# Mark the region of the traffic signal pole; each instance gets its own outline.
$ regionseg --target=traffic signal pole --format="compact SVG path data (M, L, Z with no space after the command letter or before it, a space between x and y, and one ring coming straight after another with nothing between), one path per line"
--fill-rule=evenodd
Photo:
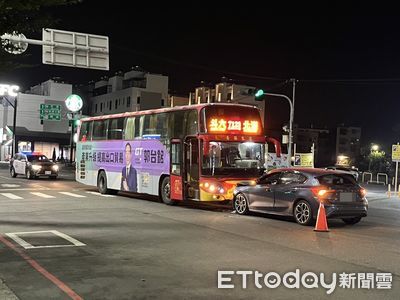
M73 146L74 142L73 139L75 127L75 114L76 113L72 112L71 129L70 146L70 162L72 165L73 157Z

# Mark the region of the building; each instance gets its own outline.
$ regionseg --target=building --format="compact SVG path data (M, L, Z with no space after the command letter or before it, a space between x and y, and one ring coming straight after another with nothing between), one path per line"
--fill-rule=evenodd
M125 73L119 72L110 78L104 77L100 80L92 84L92 88L88 89L92 95L90 97L90 103L89 114L93 116L110 114L159 108L168 107L168 77L163 75L147 73L137 68L135 68L130 71Z
M214 88L210 87L204 85L196 88L194 92L189 95L189 104L214 103L218 103L222 102L233 103L246 104L256 106L259 108L262 116L263 123L265 124L265 101L256 101L254 96L250 96L245 94L249 89L256 89L250 86L224 82L216 84Z
M342 125L337 127L336 142L336 150L337 164L349 165L356 160L360 154L360 150L361 128L359 127L345 127L343 123Z
M335 144L335 140L334 131L326 129L308 128L300 128L294 125L293 132L293 141L296 146L296 153L310 153L313 146L314 146L314 165L317 167L323 167L331 165L335 162L335 154L334 150Z
M54 150L57 157L69 158L70 130L69 121L67 115L67 109L64 102L67 97L72 94L72 85L62 82L58 79L53 79L34 86L24 93L18 93L17 100L16 131L16 143L18 151L40 151L51 159ZM1 135L0 160L8 160L12 152L13 121L14 109L4 98L0 107L0 131ZM8 101L14 101L12 98Z

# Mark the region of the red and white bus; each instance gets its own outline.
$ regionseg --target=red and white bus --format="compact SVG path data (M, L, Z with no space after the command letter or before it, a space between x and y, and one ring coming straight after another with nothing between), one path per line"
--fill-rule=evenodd
M76 180L87 185L97 186L101 193L114 193L120 190L153 195L159 195L163 202L171 204L184 200L207 201L219 201L232 200L234 187L238 182L254 180L264 172L264 149L266 141L258 108L249 105L213 103L109 115L86 118L81 120L76 156L77 165L76 172Z

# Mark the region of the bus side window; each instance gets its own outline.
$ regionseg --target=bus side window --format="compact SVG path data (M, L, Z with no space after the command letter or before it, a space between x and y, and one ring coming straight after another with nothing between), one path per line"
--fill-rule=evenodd
M79 139L79 141L87 141L87 135L89 122L82 122L80 126Z
M171 147L171 174L176 175L181 175L181 164L180 160L181 152L181 144L177 143L178 144L172 144Z
M184 135L196 135L198 132L198 115L196 110L191 110L187 112L186 119L186 134Z
M95 140L106 140L107 138L107 128L108 120L95 120L93 126L93 134L92 139Z
M169 120L171 128L171 138L183 138L185 129L185 111L174 111L173 113L172 111Z
M135 119L139 119L134 117L128 117L130 118L126 118L125 122L124 131L124 139L127 140L133 140L135 135L134 136L135 130Z
M111 140L121 140L122 138L122 134L124 126L124 118L114 118L116 119L111 119L109 120L108 135L108 139Z
M135 119L134 126L135 130L134 131L134 137L136 138L141 137L140 130L140 122L141 118L140 117L136 117Z

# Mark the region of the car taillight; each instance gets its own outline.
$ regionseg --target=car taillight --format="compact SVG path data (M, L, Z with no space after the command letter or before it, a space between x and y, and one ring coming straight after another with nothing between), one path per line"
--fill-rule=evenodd
M362 188L359 190L359 193L362 198L366 196L367 192L366 189Z
M320 200L324 198L328 193L331 193L335 191L333 190L331 190L323 186L318 186L320 187L315 187L311 188L311 190L314 196L318 198L318 200Z
M315 187L311 188L312 193L313 191L314 196L319 197L321 197L327 193L327 189L324 187Z

